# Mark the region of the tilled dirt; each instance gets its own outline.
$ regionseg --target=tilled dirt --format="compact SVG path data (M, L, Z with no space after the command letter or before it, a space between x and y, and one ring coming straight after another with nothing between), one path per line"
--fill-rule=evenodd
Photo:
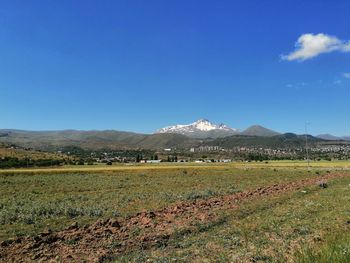
M220 196L202 200L179 202L166 208L150 212L142 212L126 219L118 218L112 218L98 221L91 225L80 226L74 224L64 230L57 232L45 231L34 237L22 237L2 242L0 248L0 262L36 262L40 261L51 262L102 262L114 256L138 249L146 249L153 246L166 246L170 239L179 232L190 232L195 229L196 224L209 224L218 220L217 212L221 210L228 210L237 208L242 201L280 194L288 191L299 190L306 186L314 185L325 180L329 180L337 177L346 176L345 174L330 174L323 176L315 176L303 180L267 186L230 195Z

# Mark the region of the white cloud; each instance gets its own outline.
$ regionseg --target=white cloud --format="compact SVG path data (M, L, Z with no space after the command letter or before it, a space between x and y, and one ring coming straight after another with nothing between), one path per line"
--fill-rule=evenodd
M343 49L344 52L350 52L350 43L348 40L348 42L344 44Z
M341 40L336 37L328 35L321 33L317 34L304 34L299 37L295 45L296 50L287 55L282 55L282 59L285 60L291 61L295 60L302 61L313 58L321 54L336 51L346 52L350 52L350 42L346 42Z
M346 78L350 78L350 73L343 73L343 76Z

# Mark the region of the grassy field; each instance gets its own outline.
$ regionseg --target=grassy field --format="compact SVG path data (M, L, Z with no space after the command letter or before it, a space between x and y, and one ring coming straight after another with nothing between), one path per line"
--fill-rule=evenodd
M60 230L75 222L81 225L94 222L100 218L121 217L126 218L139 212L159 209L180 201L188 201L238 193L246 190L328 174L338 169L337 173L347 173L348 162L320 162L312 163L312 171L305 170L305 162L271 162L259 163L160 165L69 167L42 169L34 169L4 170L0 172L0 241L17 236L37 234L49 227L54 230ZM145 250L137 250L118 256L117 261L149 261L166 262L176 260L182 262L190 261L203 262L207 261L260 262L332 262L327 260L334 259L338 262L349 262L350 252L349 234L350 222L350 177L342 177L328 182L328 188L321 188L317 185L311 185L300 191L287 192L254 200L246 200L236 210L216 211L218 220L208 225L198 225L197 230L190 234L180 233L165 246L155 247ZM338 234L343 238L335 238Z
M215 163L196 163L192 162L188 163L171 163L149 164L136 164L132 163L107 165L103 164L96 164L91 166L87 165L68 165L56 167L30 168L0 169L0 174L17 173L15 174L24 173L53 173L76 172L83 172L87 173L96 172L114 171L139 170L158 170L175 168L174 169L188 168L205 169L218 169L225 167L241 169L262 168L280 168L289 169L293 168L297 169L299 168L304 169L308 167L306 161L287 161L250 162ZM310 169L331 170L337 169L344 170L350 170L350 161L310 161Z

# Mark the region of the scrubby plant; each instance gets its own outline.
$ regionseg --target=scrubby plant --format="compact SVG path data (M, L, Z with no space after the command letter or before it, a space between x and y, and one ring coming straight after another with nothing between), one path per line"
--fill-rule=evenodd
M328 188L328 184L327 181L323 180L318 183L319 187L323 188L325 188L323 189Z
M350 262L350 235L341 235L339 238L339 235L336 239L330 240L326 243L319 249L315 249L308 246L303 248L301 251L297 252L297 254L295 262L302 263L312 263L316 262L321 263L326 263L330 262L335 263L341 263Z

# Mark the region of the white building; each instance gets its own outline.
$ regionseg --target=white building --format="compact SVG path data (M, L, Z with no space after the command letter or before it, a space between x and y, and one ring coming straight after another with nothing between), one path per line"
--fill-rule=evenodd
M153 164L159 163L162 161L160 160L147 160L146 163L155 163Z

